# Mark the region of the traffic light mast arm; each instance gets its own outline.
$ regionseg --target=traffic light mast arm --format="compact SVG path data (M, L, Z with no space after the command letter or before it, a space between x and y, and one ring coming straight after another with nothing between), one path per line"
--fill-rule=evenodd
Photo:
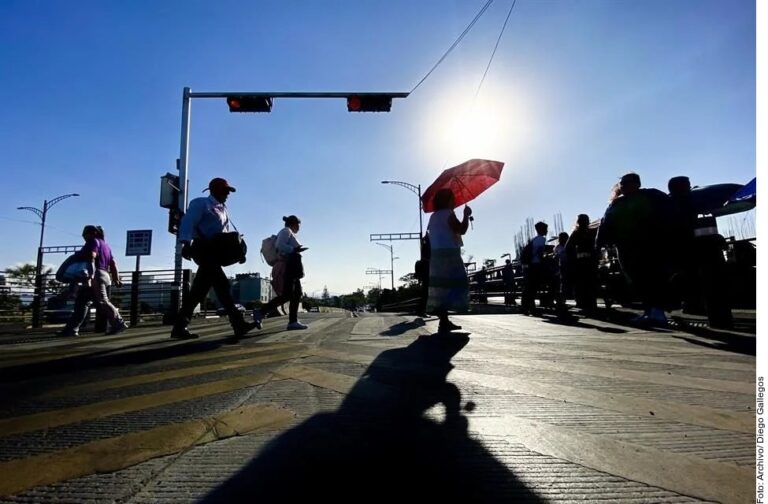
M367 97L380 96L384 95L393 98L404 98L408 97L410 93L406 92L189 92L189 98L225 98L233 96L246 97L275 98L347 98L351 96Z

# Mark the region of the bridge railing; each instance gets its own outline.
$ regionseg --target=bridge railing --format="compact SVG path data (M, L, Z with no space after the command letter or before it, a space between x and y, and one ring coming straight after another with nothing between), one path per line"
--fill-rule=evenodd
M5 276L4 284L0 284L0 325L27 325L40 326L46 324L60 324L66 322L73 312L76 289L57 281L52 273L42 277L42 292L39 298L35 297L35 282L33 278L16 279ZM162 319L166 320L176 312L179 299L178 292L178 285L175 281L175 270L147 270L135 272L124 272L119 275L123 286L111 286L110 291L110 300L120 311L122 316L134 326L146 321ZM191 275L190 270L186 269L181 271L181 297L189 291ZM41 320L33 321L35 299L41 300ZM90 309L98 330L101 321L94 309Z

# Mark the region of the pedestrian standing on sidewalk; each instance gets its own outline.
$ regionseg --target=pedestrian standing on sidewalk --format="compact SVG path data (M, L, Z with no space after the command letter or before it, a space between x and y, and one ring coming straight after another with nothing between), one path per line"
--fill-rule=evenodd
M594 314L596 307L598 268L598 257L595 242L596 229L590 229L590 222L588 214L578 214L576 225L566 244L566 252L571 268L576 304L584 316Z
M536 298L540 288L545 281L547 277L543 255L546 247L546 235L548 231L548 225L541 220L534 225L537 235L525 246L529 248L530 252L526 253L524 249L521 259L524 265L524 284L521 301L523 313L527 315L537 315Z
M277 296L259 309L254 310L253 315L254 321L261 325L263 318L273 310L287 302L289 303L289 317L287 330L306 330L308 326L298 321L298 308L302 294L302 288L300 280L304 277L304 273L301 254L306 248L301 245L296 237L301 225L300 219L294 215L283 217L285 227L278 232L275 245L279 255L279 259L272 269L272 285Z
M94 263L94 273L93 278L81 285L77 293L73 314L63 330L56 334L63 336L78 336L80 328L87 318L90 305L95 303L98 310L102 311L110 324L106 334L117 334L125 330L127 326L120 315L118 310L111 302L109 298L109 289L113 282L117 285L121 285L116 264L112 255L111 249L104 239L103 229L93 225L86 225L83 230L82 234L85 244L77 254L79 260Z
M236 306L230 288L229 281L216 257L216 251L212 249L211 240L218 235L229 231L231 223L225 203L229 194L236 191L224 178L213 178L207 187L211 195L193 199L182 219L179 229L179 237L182 244L181 254L186 260L194 259L199 266L188 294L184 297L181 308L177 316L171 335L172 339L193 339L199 337L187 329L195 307L203 301L212 287L220 303L225 308L234 332L234 339L240 338L255 327L261 327L257 322L247 323Z
M504 286L504 294L505 306L516 306L517 304L515 298L516 284L514 267L512 263L511 259L506 259L505 265L502 271L502 275Z
M467 274L461 256L462 237L467 231L472 210L468 205L464 207L463 220L459 221L454 212L455 201L453 193L450 189L441 189L435 194L434 201L435 211L430 218L427 230L430 242L431 252L429 276L429 296L427 306L427 311L439 317L438 333L446 333L461 327L449 321L448 312L467 312L469 303L469 284Z

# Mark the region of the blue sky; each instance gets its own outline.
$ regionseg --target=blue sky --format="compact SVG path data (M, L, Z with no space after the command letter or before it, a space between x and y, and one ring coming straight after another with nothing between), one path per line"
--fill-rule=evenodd
M417 197L401 187L381 185L380 180L399 180L427 187L443 169L475 157L505 161L502 180L472 204L477 219L465 242L466 253L478 258L496 258L513 248L513 236L528 217L553 223L553 215L560 212L568 231L579 212L598 218L605 208L610 187L624 171L638 171L645 185L664 189L670 176L688 175L695 186L726 182L747 183L755 174L755 2L751 1L518 1L476 102L472 100L512 0L496 0L458 47L408 99L395 101L391 113L349 114L343 100L276 100L271 114L230 114L223 99L193 101L190 161L190 197L199 196L211 177L223 176L239 189L229 201L233 219L252 245L249 262L228 272L269 270L256 253L261 239L282 227L281 216L296 213L304 222L299 238L307 245L305 291L342 293L379 282L365 268L389 268L389 252L369 242L369 234L418 231ZM143 268L168 269L173 265L173 237L166 232L167 212L159 207L159 176L174 169L179 147L182 88L200 91L410 91L465 28L486 0L354 1L143 1L125 2L4 0L0 5L0 164L4 181L0 188L0 267L33 260L40 232L32 214L15 210L19 206L41 206L44 199L71 192L82 194L53 207L47 225L45 245L78 244L82 224L102 224L124 270L133 269L133 258L124 257L126 229L154 229L153 255L142 259ZM417 257L417 242L395 241L395 274L410 272ZM64 257L52 256L46 262L54 265Z

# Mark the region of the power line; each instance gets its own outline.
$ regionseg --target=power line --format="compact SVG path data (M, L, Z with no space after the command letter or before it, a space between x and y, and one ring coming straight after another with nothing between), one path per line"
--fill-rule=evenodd
M488 8L493 1L494 0L488 0L475 17L444 54L418 83L413 88L409 93L413 93L443 61L450 53L461 41Z
M513 0L512 4L510 8L495 45L484 73L479 84L476 92L474 98L475 101L478 96L485 79L489 71L491 65L504 32L516 3L516 0Z

